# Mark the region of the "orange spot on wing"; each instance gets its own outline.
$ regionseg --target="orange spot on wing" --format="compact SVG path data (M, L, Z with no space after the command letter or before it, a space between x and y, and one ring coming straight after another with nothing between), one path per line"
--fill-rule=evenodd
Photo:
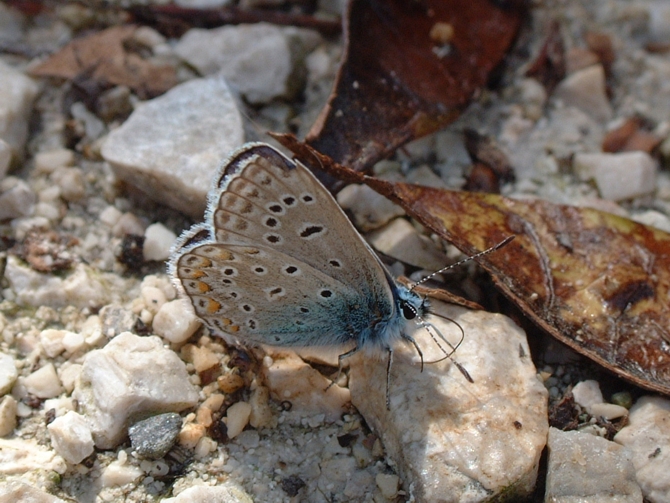
M208 304L206 310L208 313L212 314L216 312L221 308L221 304L211 299L210 299Z
M223 249L218 249L217 259L228 261L226 260L231 260L235 257L234 256L230 251Z

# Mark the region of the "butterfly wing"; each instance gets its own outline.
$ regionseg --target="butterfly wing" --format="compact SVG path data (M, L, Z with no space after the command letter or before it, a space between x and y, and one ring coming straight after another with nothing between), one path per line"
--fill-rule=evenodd
M383 266L349 221L334 199L306 167L291 161L268 145L254 144L239 151L225 164L210 195L209 208L205 223L194 227L180 238L173 253L170 268L191 300L198 315L214 330L231 334L250 342L284 346L339 344L369 334L375 322L392 317L395 311L393 287Z

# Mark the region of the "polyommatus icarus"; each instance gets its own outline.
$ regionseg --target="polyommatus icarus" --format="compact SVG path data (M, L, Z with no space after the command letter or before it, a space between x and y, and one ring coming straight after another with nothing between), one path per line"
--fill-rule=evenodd
M394 341L401 338L417 346L413 339L403 331L406 321L421 317L427 307L425 299L395 281L350 222L333 197L305 166L289 159L269 145L256 143L245 145L231 156L220 169L208 197L208 207L204 223L193 226L181 236L173 248L169 264L169 272L179 289L190 298L196 313L215 334L233 336L244 343L278 346L354 346L340 357L340 361L361 348L375 347L388 351L390 368Z

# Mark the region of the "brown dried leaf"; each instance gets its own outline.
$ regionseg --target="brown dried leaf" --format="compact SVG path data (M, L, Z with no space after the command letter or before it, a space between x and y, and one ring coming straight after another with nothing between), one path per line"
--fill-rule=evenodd
M99 32L76 39L30 71L31 75L37 77L53 77L73 80L77 78L86 77L94 80L103 88L124 85L132 89L143 99L157 96L167 91L177 83L175 68L168 65L157 65L144 59L137 53L130 50L133 45L133 36L138 26L129 26L115 26Z
M403 207L408 214L470 256L501 241L510 234L517 237L507 246L478 260L492 275L497 286L537 324L570 347L623 377L647 389L670 394L670 312L670 234L621 217L591 209L557 205L541 201L521 201L490 194L459 192L384 181L349 170L288 137L277 137L302 160L309 160L349 183L364 183Z
M549 95L556 86L566 75L566 66L565 49L560 29L560 24L554 20L550 25L547 31L547 36L545 42L536 58L526 73L529 76L534 77L543 84Z
M471 167L464 186L463 189L471 192L500 193L500 187L499 178L491 167L485 164L479 163L475 163Z
M345 26L346 46L333 94L307 137L307 142L317 150L356 170L364 170L405 143L439 129L454 120L481 87L485 85L491 72L502 60L515 37L525 8L524 2L512 1L502 4L485 0L429 0L422 2L408 2L404 0L354 0L350 3Z
M643 130L643 122L639 118L633 117L627 119L618 127L608 132L602 142L602 151L607 152L640 151L650 153L661 143L662 139L650 132Z
M616 57L612 40L610 35L602 32L590 31L585 34L585 41L589 50L596 54L608 77L611 75L611 69Z

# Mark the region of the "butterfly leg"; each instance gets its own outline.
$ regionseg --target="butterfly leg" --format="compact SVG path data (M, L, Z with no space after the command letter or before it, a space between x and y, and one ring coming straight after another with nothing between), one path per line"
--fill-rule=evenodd
M387 411L390 411L390 382L391 368L393 360L393 351L391 347L387 347L388 354L386 382L386 407Z
M401 337L406 341L412 344L416 350L420 357L421 363L421 372L423 372L424 365L424 361L423 354L414 338L404 333L401 333Z

